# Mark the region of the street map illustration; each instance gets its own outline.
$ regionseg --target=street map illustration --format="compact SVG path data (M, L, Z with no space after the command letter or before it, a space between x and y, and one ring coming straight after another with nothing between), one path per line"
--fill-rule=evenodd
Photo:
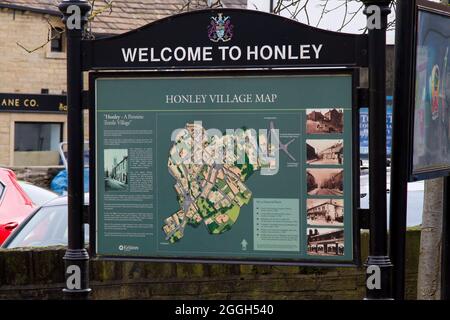
M276 165L275 160L258 156L258 150L267 150L268 156L275 145L269 145L268 136L259 135L259 139L249 139L249 130L239 130L234 134L228 134L221 137L208 135L203 125L196 123L188 123L183 131L179 133L169 153L168 170L176 182L175 186L176 194L180 209L165 220L164 230L167 240L172 243L180 240L184 235L186 226L190 225L194 227L204 224L209 234L220 234L231 229L238 219L241 207L250 203L252 193L244 183L256 171L262 168L273 169ZM216 159L224 145L233 145L233 151L225 154L226 160L221 164ZM192 146L191 142L203 148L195 148L192 154L188 151ZM235 141L245 141L240 144L234 144ZM243 156L239 162L239 155ZM191 161L196 158L200 161Z

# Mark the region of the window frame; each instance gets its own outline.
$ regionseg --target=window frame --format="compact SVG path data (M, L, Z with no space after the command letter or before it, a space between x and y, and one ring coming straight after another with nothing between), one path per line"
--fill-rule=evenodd
M65 122L53 121L43 122L45 121L14 121L14 129L13 127L14 132L13 151L14 152L31 152L36 151L40 152L53 151L59 151L59 146L64 140L64 130ZM48 124L50 125L55 124L60 125L59 136L60 136L58 144L58 149L54 150L42 150L24 151L16 150L16 141L17 137L16 132L16 128L17 124L43 124L41 125Z

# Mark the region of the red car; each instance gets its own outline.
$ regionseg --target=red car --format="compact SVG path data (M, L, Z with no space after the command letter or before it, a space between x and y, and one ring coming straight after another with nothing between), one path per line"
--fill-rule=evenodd
M8 169L0 168L0 246L13 230L26 218L35 210L36 206L18 183L14 172Z

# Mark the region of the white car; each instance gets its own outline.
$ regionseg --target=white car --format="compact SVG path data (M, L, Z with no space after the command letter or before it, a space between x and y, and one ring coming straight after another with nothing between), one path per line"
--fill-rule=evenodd
M407 195L408 199L407 204L407 227L420 225L422 222L423 202L424 198L424 181L417 181L419 182L408 183L408 191ZM360 207L365 209L369 208L369 181L368 166L363 165L361 168L360 184L361 196L360 203ZM390 166L387 169L387 198L388 214L389 216L390 196ZM389 224L389 218L388 221Z
M36 205L40 206L49 201L58 197L59 195L49 190L39 187L27 182L23 181L18 181L18 182L22 188Z

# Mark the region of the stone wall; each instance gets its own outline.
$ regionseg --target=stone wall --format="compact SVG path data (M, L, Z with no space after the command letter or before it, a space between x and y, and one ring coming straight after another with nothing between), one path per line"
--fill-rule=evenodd
M19 167L21 168L13 167L11 168L15 173L18 180L22 180L43 188L50 189L51 182L56 175L62 170L64 170L64 166L59 166L57 167Z
M41 93L42 88L49 89L49 93L60 94L66 90L66 64L65 53L55 53L50 51L50 45L48 42L48 34L50 27L49 22L54 26L62 26L61 18L34 12L8 9L0 9L0 55L2 59L2 64L0 68L0 92L13 93ZM30 53L18 45L19 44L29 50L36 50Z
M365 274L363 268L321 268L241 265L122 262L92 260L91 265L91 299L363 299L365 292ZM64 279L63 248L52 248L36 250L16 250L10 251L0 250L0 299L61 299ZM409 231L407 235L407 263L406 290L408 299L416 299L417 273L420 237L420 231ZM363 262L367 256L368 240L368 233L362 233L362 252Z

